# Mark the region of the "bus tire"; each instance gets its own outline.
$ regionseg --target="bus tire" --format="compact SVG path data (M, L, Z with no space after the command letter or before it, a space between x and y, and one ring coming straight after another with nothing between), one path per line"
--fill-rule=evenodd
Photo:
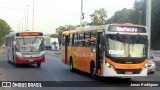
M72 72L76 71L75 70L73 66L73 62L71 58L70 63L70 71Z
M10 64L11 62L11 60L10 62L9 57L7 53L7 59Z
M96 68L94 63L91 63L90 68L90 74L91 78L97 79L96 78Z
M40 67L41 65L41 63L37 63L37 67Z
M18 64L14 62L13 61L13 64L16 68Z

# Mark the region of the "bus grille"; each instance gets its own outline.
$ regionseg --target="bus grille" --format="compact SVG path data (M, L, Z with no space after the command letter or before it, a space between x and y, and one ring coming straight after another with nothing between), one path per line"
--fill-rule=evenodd
M117 74L126 74L126 72L132 72L132 74L138 74L142 71L140 69L132 70L126 70L116 69Z

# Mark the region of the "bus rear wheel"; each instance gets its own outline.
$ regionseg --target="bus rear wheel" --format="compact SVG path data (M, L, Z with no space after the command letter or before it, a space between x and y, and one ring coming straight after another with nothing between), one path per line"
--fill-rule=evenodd
M40 67L41 65L41 63L37 63L37 67Z
M70 63L70 71L73 72L74 72L75 69L73 67L73 62L71 58Z
M10 62L9 57L7 53L7 59L10 64L11 62L11 60Z
M90 67L90 74L91 78L97 79L96 78L96 68L94 64L92 63Z

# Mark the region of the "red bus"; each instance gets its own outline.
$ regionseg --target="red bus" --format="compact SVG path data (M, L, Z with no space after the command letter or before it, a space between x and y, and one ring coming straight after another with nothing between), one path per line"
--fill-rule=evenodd
M9 63L13 63L14 65L21 64L37 64L38 67L40 67L42 62L45 62L45 58L44 43L43 33L41 32L17 32L19 33L14 33L10 34L5 37L5 45L6 57Z
M127 24L111 24L107 25L97 26L86 28L81 28L77 30L64 31L63 33L62 46L62 62L70 66L70 70L73 71L76 69L86 72L91 74L92 77L98 76L107 77L119 77L129 79L131 79L131 77L142 76L147 76L148 54L148 36L147 32L146 27L141 25Z

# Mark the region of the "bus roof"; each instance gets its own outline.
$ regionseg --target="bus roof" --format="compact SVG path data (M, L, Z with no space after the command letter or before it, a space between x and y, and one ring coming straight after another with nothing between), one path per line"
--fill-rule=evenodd
M83 32L87 32L96 30L100 29L104 29L106 27L103 25L99 26L94 26L87 28L83 28L85 27L74 30L64 31L63 34L67 34L65 35L69 34Z
M66 31L65 31L61 34L69 35L70 34L83 32L81 33L86 32L97 30L101 30L105 29L106 26L114 25L117 26L127 26L140 27L146 27L142 25L128 23L122 24L118 24L114 23L116 24L110 24L97 26L92 26L87 28L83 27L78 29Z

